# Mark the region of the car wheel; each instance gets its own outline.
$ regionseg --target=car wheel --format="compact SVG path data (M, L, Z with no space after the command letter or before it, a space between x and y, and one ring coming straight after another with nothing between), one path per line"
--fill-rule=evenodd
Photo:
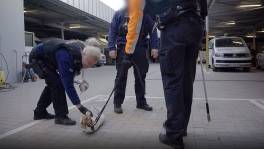
M260 64L259 66L258 61L256 61L256 67L257 69L261 69Z
M214 67L213 70L214 72L218 72L220 69L221 68Z
M214 72L217 72L218 69L214 66L214 59L212 59L212 66L211 66Z
M243 68L243 71L246 72L250 72L250 68Z
M101 67L103 65L99 64L96 64L96 67Z

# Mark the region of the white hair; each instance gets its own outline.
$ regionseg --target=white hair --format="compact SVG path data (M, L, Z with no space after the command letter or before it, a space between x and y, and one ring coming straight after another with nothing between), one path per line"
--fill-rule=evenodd
M75 43L79 43L85 45L86 45L86 43L80 40L76 39L74 39L66 41L67 44Z
M100 48L101 45L99 41L95 38L88 38L85 42L86 45L88 46L92 46Z
M85 55L89 55L93 57L98 61L101 59L101 53L100 44L97 39L93 38L88 38L90 39L87 39L85 43L86 45L83 51L84 56Z

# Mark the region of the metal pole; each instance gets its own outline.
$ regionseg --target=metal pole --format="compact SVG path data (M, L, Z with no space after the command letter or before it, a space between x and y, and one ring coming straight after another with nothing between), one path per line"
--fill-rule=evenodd
M209 123L211 120L210 111L208 97L206 84L205 80L205 76L203 68L203 64L204 63L200 62L202 77L203 83L204 93L206 104L207 119ZM200 61L202 57L199 51L199 55L200 59Z
M254 30L253 37L253 48L255 52L256 50L256 30Z
M65 38L64 31L64 23L61 23L61 37L64 41Z
M16 61L16 83L20 82L19 81L18 76L18 54L17 50L14 50Z
M205 19L206 23L205 21L206 25L205 23L206 27L205 25L206 33L206 69L208 72L209 64L209 58L210 60L209 55L209 18L210 17L206 16L206 21ZM214 5L216 0L210 0L208 4L208 11L210 11L211 7Z
M205 28L206 29L205 33L206 39L206 44L205 42L206 46L206 69L208 72L209 64L209 19L207 15L205 22L206 20L205 25L206 25Z
M61 38L64 40L65 39L64 34L64 30L65 29L61 28Z

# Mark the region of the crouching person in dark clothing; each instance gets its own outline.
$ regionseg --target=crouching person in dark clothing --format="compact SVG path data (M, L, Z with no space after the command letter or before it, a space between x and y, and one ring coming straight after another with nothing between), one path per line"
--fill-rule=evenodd
M75 125L76 121L73 120L68 117L68 109L65 91L71 101L79 110L82 114L86 114L89 110L81 104L79 97L74 87L74 77L80 74L81 69L89 68L96 64L100 57L101 53L99 47L99 43L94 39L98 44L93 44L93 41L91 45L86 45L80 41L76 41L66 42L60 39L51 39L39 45L31 51L29 60L34 70L39 77L45 80L46 85L41 95L36 108L34 111L34 120L47 119L51 119L55 118L55 124L68 125ZM55 115L49 114L46 109L52 102L53 104Z

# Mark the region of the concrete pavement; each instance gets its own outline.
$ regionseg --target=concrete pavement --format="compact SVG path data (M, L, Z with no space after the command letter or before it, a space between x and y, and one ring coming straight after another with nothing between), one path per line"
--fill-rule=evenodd
M166 111L159 68L159 65L155 64L150 67L147 79L147 100L154 108L154 112L146 112L135 108L134 83L134 79L131 71L129 76L127 90L127 96L124 105L124 115L118 115L113 113L113 105L110 103L105 112L106 118L105 123L101 129L94 135L87 135L81 131L79 122L76 126L67 127L55 125L53 121L32 121L33 111L44 84L42 81L20 85L14 90L10 92L0 92L0 148L86 148L98 149L113 148L117 149L130 148L141 149L156 148L165 149L170 148L159 143L158 137L162 124L166 117ZM188 132L188 137L184 139L187 148L193 149L194 148L200 149L224 148L229 149L240 148L251 149L264 149L264 72L259 72L255 70L249 73L237 72L207 72L206 74L210 105L212 116L212 122L208 123L206 119L205 103L203 97L203 92L200 69L197 66L197 75L194 87L194 101L192 114ZM114 66L107 66L93 69L86 72L86 77L90 84L90 90L80 96L87 107L94 106L101 107L113 86L115 71ZM70 109L70 117L79 121L80 113L68 101ZM51 105L50 111L53 112Z

